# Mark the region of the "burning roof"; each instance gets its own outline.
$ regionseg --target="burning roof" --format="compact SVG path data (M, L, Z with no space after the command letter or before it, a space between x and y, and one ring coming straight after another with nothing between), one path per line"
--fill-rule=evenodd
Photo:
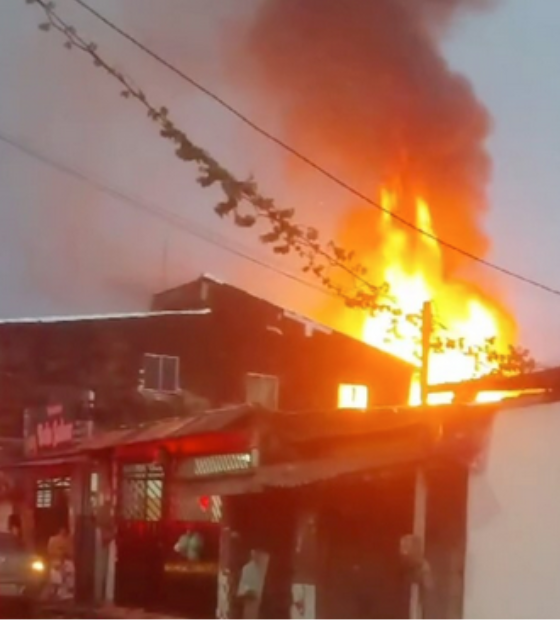
M385 311L364 314L332 304L322 310L321 320L418 366L422 347L420 316L424 302L433 302L434 317L428 378L431 384L459 382L500 370L517 335L515 321L505 304L499 284L486 273L474 268L467 255L484 257L489 247L482 220L488 209L487 193L491 164L485 144L491 129L490 115L466 79L451 68L442 54L441 43L449 28L465 11L490 5L487 0L356 0L348 4L335 0L265 0L237 51L241 70L235 75L273 110L278 110L287 143L320 163L344 183L379 201L379 210L349 195L337 235L343 247L355 251L368 269L368 277L375 286L385 281L389 286ZM315 183L315 171L289 159L290 182L297 189L303 181ZM431 403L449 402L453 394L432 394ZM418 379L411 390L411 403L419 404ZM452 245L467 249L465 253L453 252Z

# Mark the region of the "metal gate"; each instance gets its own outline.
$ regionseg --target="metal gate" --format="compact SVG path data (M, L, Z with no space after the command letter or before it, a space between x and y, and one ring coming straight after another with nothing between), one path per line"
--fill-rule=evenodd
M158 600L161 595L161 585L162 565L160 535L160 523L163 513L163 498L164 472L162 467L156 464L137 463L123 465L120 474L117 529L116 598L119 605L145 608L150 607L153 599Z
M35 544L37 551L42 552L46 550L50 537L55 534L64 525L68 528L69 508L69 496L71 481L69 476L46 478L37 479L35 487L35 509L34 519L35 525L34 532Z
M194 527L203 537L206 557L216 558L216 574L220 535L219 514L220 503L214 498L187 498L188 492L184 485L167 484L162 467L152 464L128 464L121 468L117 529L116 601L118 605L137 608L186 617L215 618L217 591L217 576L196 571L198 565L182 567L196 569L183 572L181 565L181 558L174 549L177 543L187 530Z

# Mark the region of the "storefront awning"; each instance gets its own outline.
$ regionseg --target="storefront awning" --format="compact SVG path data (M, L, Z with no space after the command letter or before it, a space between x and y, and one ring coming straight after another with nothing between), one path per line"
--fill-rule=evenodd
M258 484L264 488L294 488L331 480L348 475L363 473L377 472L391 468L414 464L426 458L428 454L426 447L418 444L414 446L374 446L367 452L341 457L334 456L311 460L266 467L261 468L257 475Z
M296 488L333 480L349 475L378 473L392 469L396 470L413 465L427 458L431 452L426 444L419 441L382 444L350 455L336 455L320 458L260 467L253 474L233 475L184 479L178 482L188 486L189 491L197 495L239 495L260 492L268 488Z

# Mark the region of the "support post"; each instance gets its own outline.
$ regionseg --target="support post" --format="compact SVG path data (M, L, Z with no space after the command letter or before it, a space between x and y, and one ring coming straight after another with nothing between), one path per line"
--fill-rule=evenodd
M432 331L432 308L431 301L424 302L422 313L422 363L420 371L421 402L422 406L428 405L429 367L430 348ZM428 495L428 491L425 472L419 467L416 473L414 500L413 534L420 540L424 552ZM421 595L421 589L418 584L413 584L411 589L410 608L410 618L419 619L423 617L423 603Z
M421 542L422 550L423 554L425 551L425 535L427 511L428 490L426 480L425 472L419 467L416 473L414 500L414 510L413 533ZM413 583L411 587L410 606L410 618L418 620L424 617L423 603L422 598L422 589L418 583Z
M433 326L432 305L430 301L426 301L423 306L422 313L422 344L420 376L421 402L423 406L428 404L429 378L429 364L431 340Z

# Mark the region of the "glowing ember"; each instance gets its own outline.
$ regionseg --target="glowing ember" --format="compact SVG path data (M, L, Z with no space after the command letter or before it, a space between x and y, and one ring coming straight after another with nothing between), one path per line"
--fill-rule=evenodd
M428 380L431 385L456 382L479 377L496 369L498 362L489 362L487 358L476 353L487 346L489 339L496 338L496 346L514 342L515 324L499 305L486 299L473 286L463 282L449 282L444 275L441 248L436 240L399 226L389 213L383 213L380 221L381 245L369 258L373 265L381 263L383 268L371 270L380 273L381 279L389 283L393 307L403 310L399 317L389 313L365 318L362 336L365 341L404 360L420 365L421 345L419 316L426 301L433 301L435 320L446 327L442 330L436 330L436 335L442 334L448 344L441 352L431 353ZM420 197L414 201L417 226L429 232L433 232L429 205ZM381 197L383 206L390 211L398 210L398 194L384 190ZM451 393L430 394L429 404L441 404L449 402L454 397ZM411 387L410 404L420 404L419 372ZM502 393L480 393L478 401L491 402L502 399Z

